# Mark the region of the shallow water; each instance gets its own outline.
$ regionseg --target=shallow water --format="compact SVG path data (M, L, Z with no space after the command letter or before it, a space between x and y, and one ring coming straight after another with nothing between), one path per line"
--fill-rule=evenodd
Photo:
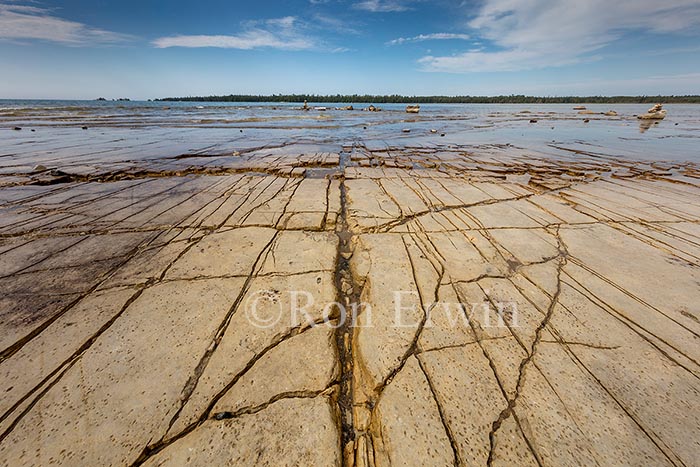
M322 106L328 109L303 112L299 103L249 103L143 102L81 101L34 101L0 100L0 154L12 153L17 144L36 147L53 143L65 150L68 141L85 139L86 135L75 132L88 125L95 141L132 140L134 146L170 141L175 154L184 149L195 151L224 144L228 148L259 146L291 141L307 143L331 150L344 144L362 143L372 147L501 144L507 144L546 153L553 147L563 147L591 154L643 160L696 161L700 160L700 105L667 104L668 116L662 122L640 122L635 115L645 112L651 105L622 104L586 105L588 109L596 114L581 115L569 104L423 104L419 114L407 114L403 104L379 104L381 112L361 111L370 104L353 104L355 111L337 110L347 104L309 103L310 107ZM614 109L619 115L611 118L601 114ZM17 126L24 131L7 133ZM169 152L166 143L161 152Z

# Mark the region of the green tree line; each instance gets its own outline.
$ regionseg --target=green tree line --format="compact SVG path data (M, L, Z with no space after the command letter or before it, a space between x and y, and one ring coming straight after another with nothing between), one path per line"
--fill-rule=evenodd
M520 95L482 96L413 96L391 95L345 95L285 94L263 95L240 95L232 94L223 96L205 96L171 97L156 99L158 101L220 102L286 102L301 103L305 101L316 103L389 103L412 104L428 103L495 104L501 103L520 104L540 104L559 103L568 104L623 103L700 103L700 95L662 96L562 96L541 97Z

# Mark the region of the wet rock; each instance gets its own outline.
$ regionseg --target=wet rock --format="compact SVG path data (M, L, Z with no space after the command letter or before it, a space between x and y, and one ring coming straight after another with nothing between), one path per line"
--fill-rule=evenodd
M431 128L430 133L437 133L437 130L436 129L432 129Z
M23 129L20 127L14 127L13 130L17 131L21 131Z
M589 110L584 110L577 112L582 115L591 115L596 113L596 112Z
M39 164L40 165L36 165L33 169L33 172L42 172L48 170L46 166Z
M1 413L5 414L0 456L7 465L43 465L54 459L62 465L277 465L340 465L344 450L346 465L537 465L540 454L547 465L668 465L667 453L679 465L696 465L698 427L697 332L697 246L698 188L695 166L611 160L581 154L560 160L526 152L511 162L492 151L519 150L509 143L467 152L458 146L367 148L343 140L341 154L278 153L234 159L237 172L172 179L187 170L167 159L168 172L118 184L100 181L0 190L14 205L5 211L0 267L3 289L0 340L3 344ZM350 303L351 296L362 304L358 325L347 331L320 325L324 304ZM292 176L317 165L338 170L333 177L317 179ZM56 159L51 166L74 167L73 161ZM227 146L216 157L230 156L235 148ZM674 182L688 170L683 186ZM23 162L28 168L47 159ZM653 127L658 119L638 122Z
M84 130L87 130L89 128L86 126L82 126L83 131Z
M589 123L590 121L591 120L587 118L582 121L585 123Z
M410 133L411 130L407 128L406 128L401 131L404 133Z
M419 113L420 109L420 105L408 105L406 108L406 113Z
M586 107L584 106L577 106L573 107L573 110L586 110Z
M537 123L537 120L535 119L531 119L530 118L529 123Z
M661 120L665 118L667 111L664 109L662 104L656 104L646 112L648 113L639 115L637 118L639 119L656 120Z
M375 105L370 105L367 109L367 111L374 112L378 112L382 110L383 109L373 106Z
M615 111L611 110L609 111L604 113L605 116L618 116L618 113Z

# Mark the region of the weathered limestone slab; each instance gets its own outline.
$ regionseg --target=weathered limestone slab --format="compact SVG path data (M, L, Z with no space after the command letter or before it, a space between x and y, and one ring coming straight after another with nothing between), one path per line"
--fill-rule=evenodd
M0 457L28 464L45 464L56 458L74 465L108 465L130 463L137 459L144 445L157 434L164 434L181 393L201 354L206 350L219 322L225 315L242 284L242 279L214 279L189 283L187 287L177 282L168 282L146 290L107 331L102 334L85 354L68 367L66 372L16 425L0 445ZM105 449L100 440L110 440L110 449Z
M352 140L339 146L279 141L266 144L221 130L205 146L186 143L195 130L169 131L172 144L146 133L143 140L113 148L99 135L93 145L68 128L54 142L42 141L12 159L18 165L0 170L0 465L333 465L380 467L395 465L670 465L698 465L700 430L700 185L694 164L644 163L552 145L538 152L495 143L483 146L366 144ZM62 165L63 173L32 174L32 164Z
M231 465L340 465L341 455L333 402L322 395L311 399L300 398L285 399L271 404L263 410L250 414L244 414L237 418L218 421L212 420L206 422L196 430L157 454L144 465L151 466L216 465L225 462Z
M198 421L213 414L214 405L250 371L254 371L259 360L278 346L303 331L308 333L313 323L324 323L324 316L332 316L333 310L324 311L324 305L335 300L334 282L330 273L313 272L304 274L255 277L250 283L240 298L230 303L235 306L228 322L224 323L206 358L201 360L198 371L188 385L187 397L180 402L177 413L173 415L167 435L163 434L168 440L192 429ZM295 296L292 291L309 292L313 302L303 295ZM326 360L319 364L328 365ZM295 308L300 311L292 313Z

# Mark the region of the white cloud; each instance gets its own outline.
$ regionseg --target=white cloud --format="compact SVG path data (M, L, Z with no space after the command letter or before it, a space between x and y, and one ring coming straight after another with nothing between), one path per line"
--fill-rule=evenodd
M426 71L456 72L489 71L509 71L559 66L594 59L592 53L610 44L630 31L644 31L652 33L685 33L700 25L700 2L696 0L614 0L485 0L476 17L467 24L478 37L489 40L499 51L472 51L452 56L425 56L420 61Z
M55 16L51 10L39 7L26 5L0 3L0 40L42 40L60 43L65 45L80 46L120 42L133 37L126 35L91 27L81 23L68 20Z
M195 48L209 47L238 49L247 50L261 48L272 48L286 50L304 50L313 49L320 46L314 40L303 33L304 26L300 25L295 17L284 17L260 22L252 22L248 24L243 32L233 35L177 35L158 38L153 41L153 45L158 48L180 47Z
M469 40L470 36L466 34L444 33L433 33L429 34L421 34L416 36L410 37L401 37L387 42L386 45L400 45L405 43L416 42L421 42L431 40Z
M398 12L407 11L411 9L404 1L398 0L364 0L355 4L352 6L356 9L372 12Z
M358 35L362 34L359 23L349 20L323 14L315 13L309 22L309 26L317 29L330 30L337 34L347 34Z

